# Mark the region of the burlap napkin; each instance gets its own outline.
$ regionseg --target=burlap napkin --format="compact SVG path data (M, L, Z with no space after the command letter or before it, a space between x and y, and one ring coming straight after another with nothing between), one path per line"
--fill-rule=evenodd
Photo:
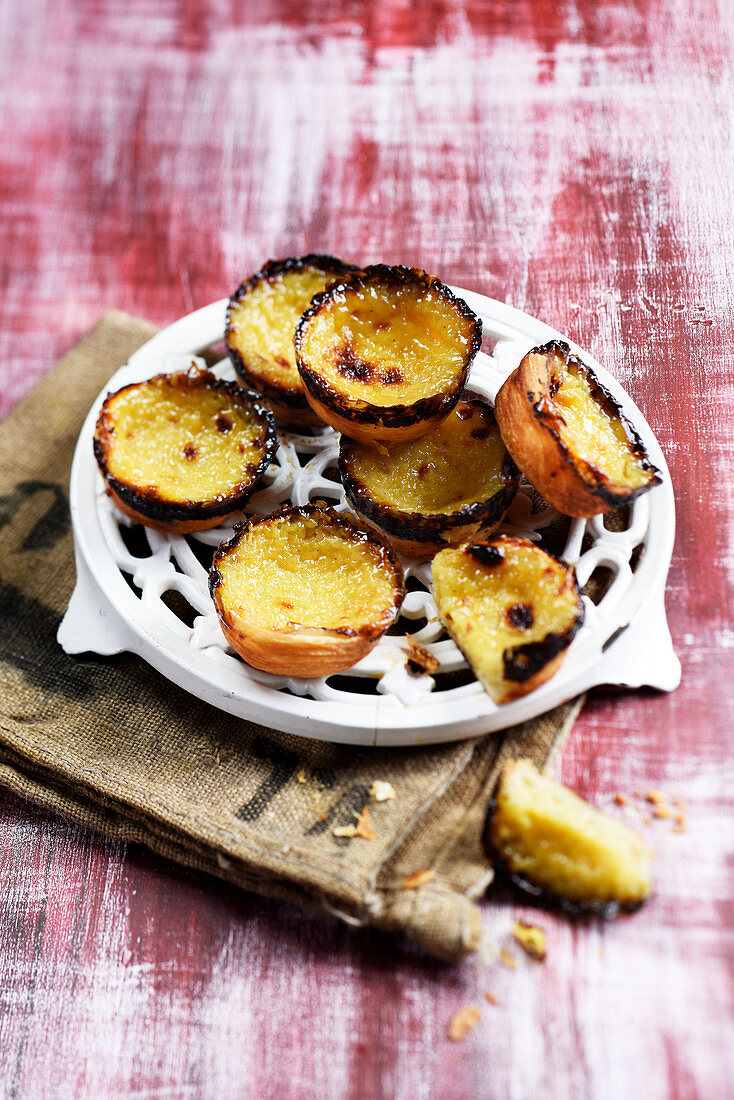
M0 782L20 795L113 837L143 843L166 857L224 878L253 891L333 913L350 922L404 931L435 956L456 961L477 947L481 929L476 899L493 877L479 841L487 803L502 761L521 752L543 766L572 723L580 704L572 702L522 727L455 745L407 750L359 750L286 735L239 720L195 700L133 656L71 658L56 643L56 632L76 580L66 491L74 443L86 411L108 378L153 331L150 326L119 313L108 313L0 426ZM373 839L336 835L369 803ZM375 803L369 792L376 779L392 784L396 797ZM425 870L423 885L411 888L405 880Z

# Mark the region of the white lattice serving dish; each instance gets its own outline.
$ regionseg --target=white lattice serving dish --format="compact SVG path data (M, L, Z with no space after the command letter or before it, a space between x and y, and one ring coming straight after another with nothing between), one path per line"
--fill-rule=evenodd
M311 681L273 676L250 668L228 648L214 612L207 585L207 554L231 533L232 523L193 535L169 535L129 523L108 500L93 457L92 440L99 408L107 392L188 363L197 352L221 341L227 301L222 300L188 315L153 337L113 376L90 411L79 437L72 469L70 491L78 581L57 637L68 654L135 652L170 680L211 704L248 720L305 736L360 745L415 745L467 738L523 722L599 683L672 690L680 680L680 667L671 645L664 609L664 591L675 527L673 494L666 463L654 435L632 400L601 365L575 345L631 419L663 476L662 483L633 503L625 531L608 531L601 518L571 521L561 556L575 564L582 587L596 569L606 569L607 589L598 604L585 597L587 616L558 674L532 694L504 706L495 705L476 681L453 642L442 631L429 590L430 564L403 561L410 588L395 634L388 635L349 673ZM282 503L326 499L342 510L346 502L335 469L338 436L327 428L316 437L281 434L281 447L261 490L248 504L247 512L267 513ZM472 368L468 387L493 399L501 383L530 348L560 334L538 320L494 300L455 288L482 320L486 345L496 342L491 355L480 351ZM551 509L532 515L529 495L520 494L501 530L537 539L558 517ZM406 632L441 661L435 676L416 676L408 670ZM219 376L234 377L226 359L213 368Z

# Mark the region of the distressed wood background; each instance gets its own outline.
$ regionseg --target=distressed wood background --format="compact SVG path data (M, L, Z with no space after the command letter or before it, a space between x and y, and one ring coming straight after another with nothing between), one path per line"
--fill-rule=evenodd
M183 0L7 0L0 8L2 139L0 144L1 414L110 306L162 324L226 294L267 258L324 250L358 261L407 262L536 314L588 347L628 388L649 419L669 460L678 503L678 533L668 595L670 624L685 678L675 694L597 692L577 724L557 769L563 779L599 803L652 786L686 802L687 832L673 832L670 820L643 821L639 798L629 806L657 849L656 897L639 915L607 925L579 923L531 908L499 889L482 904L487 930L508 946L511 919L531 915L549 932L549 960L541 967L514 950L516 969L474 961L452 969L426 959L408 945L254 898L0 795L0 1092L11 1097L509 1098L731 1097L734 1077L732 869L732 582L734 570L732 315L734 7L726 0L449 0L194 2ZM462 1044L445 1037L452 1013L469 1002L481 1006L481 1021Z

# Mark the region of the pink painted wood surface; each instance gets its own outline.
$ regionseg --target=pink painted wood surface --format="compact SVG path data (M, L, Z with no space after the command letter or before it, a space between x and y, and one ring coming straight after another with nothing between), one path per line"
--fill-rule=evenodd
M338 3L58 0L36 5L10 0L0 9L3 139L0 144L1 414L110 306L162 323L226 294L267 258L324 250L358 261L407 262L530 311L583 343L615 373L645 411L667 455L678 497L678 533L667 598L671 628L685 676L677 693L598 693L579 720L557 770L564 780L603 805L618 791L657 787L687 802L688 832L674 835L669 820L644 825L657 850L656 897L640 914L608 925L579 923L529 907L508 891L495 890L482 905L488 935L505 944L512 917L532 914L549 932L549 957L543 967L517 955L517 970L477 960L451 970L376 932L358 931L247 895L66 823L4 794L0 800L0 1090L13 1097L504 1097L730 1097L734 1080L731 754L734 545L731 240L734 8L714 0L504 0ZM450 1016L467 1002L481 1006L481 1021L461 1045L445 1038Z

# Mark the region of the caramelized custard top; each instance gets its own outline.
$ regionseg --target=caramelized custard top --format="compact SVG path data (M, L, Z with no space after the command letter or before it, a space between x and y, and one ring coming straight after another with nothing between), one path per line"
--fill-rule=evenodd
M353 633L370 624L389 624L396 610L401 588L393 566L382 545L355 528L346 528L331 521L327 515L316 512L310 516L297 513L274 517L249 527L234 546L216 561L221 578L218 588L218 599L228 614L265 629L289 632L316 628Z
M171 502L214 501L225 499L234 489L254 476L262 459L266 430L261 417L249 403L241 403L225 390L192 382L184 376L157 376L145 383L126 387L107 400L104 421L111 433L106 456L107 471L114 478L136 489L154 489L160 497ZM176 384L177 377L187 381Z
M507 484L502 472L507 453L490 409L480 402L461 402L444 421L419 439L379 450L356 442L347 444L352 476L364 486L374 500L406 512L429 514L452 514L472 504L489 500Z
M611 481L636 489L648 483L654 472L645 466L634 452L620 416L612 413L595 396L585 371L573 362L563 366L558 360L552 373L553 403L563 422L559 431L564 442L574 454L579 454L609 477Z
M363 282L356 278L354 284L336 287L300 328L300 360L329 383L335 390L377 406L409 405L452 388L471 357L475 335L473 321L437 287L419 283Z
M303 388L296 367L293 342L296 325L315 294L321 292L336 276L312 266L290 268L262 279L238 301L233 301L229 306L227 344L240 352L246 366L252 373L287 388Z

